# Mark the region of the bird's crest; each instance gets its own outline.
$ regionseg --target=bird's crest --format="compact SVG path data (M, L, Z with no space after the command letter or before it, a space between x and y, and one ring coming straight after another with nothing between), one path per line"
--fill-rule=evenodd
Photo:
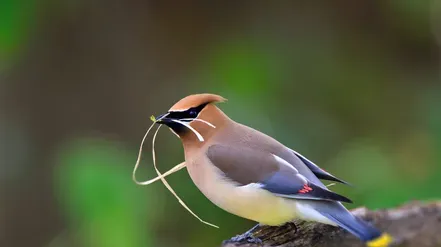
M169 111L184 111L192 107L196 107L201 105L204 104L217 103L224 102L227 100L221 96L213 94L209 94L205 93L203 94L196 94L190 95L180 100L174 105L171 107Z

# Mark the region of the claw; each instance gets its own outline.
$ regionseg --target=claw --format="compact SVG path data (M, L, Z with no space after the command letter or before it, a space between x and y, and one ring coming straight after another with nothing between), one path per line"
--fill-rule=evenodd
M236 236L228 240L224 241L224 243L247 243L262 244L262 240L259 238L253 236L252 232L260 226L259 224L258 224L243 234L239 235Z
M229 240L227 240L227 242L242 243L247 243L262 244L262 240L256 237L255 237L250 233L244 233L246 234L238 235L234 237Z

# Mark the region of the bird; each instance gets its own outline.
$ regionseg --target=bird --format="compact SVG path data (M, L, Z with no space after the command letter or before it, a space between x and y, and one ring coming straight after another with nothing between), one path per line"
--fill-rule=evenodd
M195 185L211 202L229 213L257 222L257 225L236 239L259 242L252 234L252 230L262 225L279 226L297 219L316 222L340 227L357 237L369 247L389 246L394 240L389 234L381 231L369 223L353 215L343 204L353 202L348 198L329 190L320 180L325 180L348 184L344 180L340 179L326 171L299 153L281 143L275 139L257 130L232 120L217 105L227 100L223 96L207 93L188 95L175 103L167 112L156 117L156 123L167 126L181 141L184 149L185 163L189 174Z

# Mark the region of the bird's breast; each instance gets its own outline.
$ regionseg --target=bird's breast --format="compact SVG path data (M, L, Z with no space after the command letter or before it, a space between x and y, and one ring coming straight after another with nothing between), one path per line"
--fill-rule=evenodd
M295 200L289 200L276 196L269 192L260 188L259 184L239 185L226 178L218 168L211 164L208 158L204 158L196 161L189 162L188 167L188 171L194 183L207 198L216 205L226 211L241 217L256 221L263 224L270 225L279 225L292 220L296 217L297 213Z

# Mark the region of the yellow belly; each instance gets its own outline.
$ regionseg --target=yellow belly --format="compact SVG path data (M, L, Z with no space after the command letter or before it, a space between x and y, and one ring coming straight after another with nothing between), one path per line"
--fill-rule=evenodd
M205 172L203 177L195 178L190 169L189 171L192 178L196 185L207 198L216 205L226 211L241 217L245 218L267 225L279 225L292 220L296 217L297 211L295 201L278 197L265 190L261 189L256 185L239 186L221 176L217 171L213 170L209 172Z
M232 188L230 193L216 202L212 201L217 205L227 211L238 216L259 222L266 225L280 225L293 220L297 217L296 202L293 200L289 200L276 196L265 190L258 188L255 184L247 186ZM224 185L226 189L230 186Z

